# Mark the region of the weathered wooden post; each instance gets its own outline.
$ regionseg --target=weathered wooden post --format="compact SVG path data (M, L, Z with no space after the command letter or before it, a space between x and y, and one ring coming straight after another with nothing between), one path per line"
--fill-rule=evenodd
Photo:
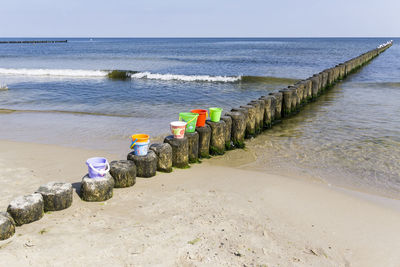
M312 99L312 83L311 79L306 79L305 82L306 87L307 101L311 101Z
M172 148L172 165L173 167L182 168L187 168L189 163L189 146L188 139L186 136L183 138L176 138L175 139L173 135L172 135L165 137L164 142L164 143L168 143Z
M318 95L319 91L319 81L318 77L314 76L311 78L312 86L312 99L315 100L317 99L315 98L317 98L319 94Z
M50 182L41 186L37 189L35 193L38 193L42 195L44 204L44 212L51 211L57 211L65 209L72 205L73 197L73 189L71 183L57 182Z
M334 77L334 72L332 68L331 68L329 69L328 70L328 86L331 87L333 86L335 82Z
M129 187L133 186L136 182L136 166L133 161L129 160L120 160L116 161L112 161L110 164L110 175L113 177L114 181L114 188L122 188Z
M233 108L232 111L238 111L244 114L246 119L246 127L245 138L250 138L255 136L255 109L253 106L249 106L245 105L247 106L240 106L240 108Z
M343 65L342 63L338 65L340 73L340 79L344 79L345 77L345 72L344 63Z
M166 143L155 143L157 144L153 144L150 146L150 150L154 151L157 157L157 171L169 173L172 172L172 148L170 144Z
M221 116L221 121L222 119L225 123L225 150L229 150L232 149L231 136L232 138L232 119L230 116L224 115L226 116Z
M105 201L113 197L114 180L108 172L104 177L99 177L94 179L90 178L88 174L85 175L82 180L80 189L81 197L84 201L93 202L100 202Z
M135 163L136 167L136 176L139 177L147 178L152 177L156 175L157 167L157 163L158 159L156 155L153 150L149 150L147 154L148 155L142 156L134 155L134 152L129 153L127 157L128 160L132 160Z
M323 77L321 73L319 73L317 74L314 75L318 78L319 81L318 86L318 96L320 96L322 92L323 88Z
M303 85L303 103L306 104L307 104L309 100L308 97L308 84L306 80L302 80L301 82Z
M206 123L210 126L211 130L210 149L210 153L213 155L223 155L225 152L225 129L226 125L224 121L220 120L219 122L206 121Z
M226 114L226 115L231 117L232 119L232 142L235 148L244 148L245 144L244 143L244 139L246 128L246 122L244 113L237 111L233 111Z
M333 75L334 83L336 84L339 80L339 72L337 67L333 67L332 69L333 71Z
M198 151L200 159L201 158L209 158L210 156L209 152L210 152L211 129L209 126L210 125L205 124L204 127L196 127L196 131L199 135L199 146Z
M272 96L263 96L259 99L264 101L264 129L268 129L272 127Z
M291 102L292 100L291 107L291 112L292 114L297 113L297 112L299 108L299 98L297 92L297 88L293 86L289 86L288 89L292 92L291 97Z
M15 234L15 222L14 220L8 212L0 212L0 241L3 240L5 240L11 237Z
M245 119L246 126L249 122L249 113L247 109L243 108L232 108L231 111L235 111L240 112L244 115Z
M195 163L199 162L199 135L196 131L192 133L188 132L184 134L187 138L188 139L189 163Z
M42 195L38 193L32 194L18 197L11 201L7 209L7 211L11 216L17 226L22 226L20 225L27 224L39 220L43 217L44 213L44 204Z
M306 95L305 97L306 92L305 88L305 84L303 80L302 80L298 82L294 85L298 88L298 94L300 99L300 103L302 107L305 104L306 100Z
M322 76L322 81L321 92L322 92L326 91L328 84L328 74L325 70L319 74Z
M272 124L273 124L280 121L282 117L283 107L283 94L280 92L272 92L274 93L269 93L269 96L271 96L271 116Z
M285 88L287 89L280 90L283 96L282 116L285 117L291 116L290 115L292 111L292 92L289 88Z
M258 99L250 102L249 104L254 106L258 109L257 114L258 119L259 123L259 127L258 132L261 133L264 127L264 116L265 102L262 100Z
M345 67L345 74L346 76L350 74L352 72L351 63L350 61L347 61L344 63Z
M271 95L266 96L266 98L267 102L266 103L266 107L268 102L269 104L270 102L270 107L267 111L266 116L270 118L270 121L269 128L272 128L272 126L277 119L277 114L276 116L277 111L276 104L277 101L275 96ZM280 102L281 110L280 117L279 115L279 120L281 119L282 115L282 102ZM280 94L281 97L282 95L282 93L278 93ZM282 98L283 100L283 97Z
M262 108L261 101L257 100L254 100L250 102L247 104L255 107L256 115L255 113L256 121L256 134L260 134L262 132L263 124L263 115L264 111Z
M246 123L246 134L245 138L249 138L257 136L256 135L256 128L257 124L256 113L256 109L254 106L248 105L244 105L239 107L248 111L248 119Z

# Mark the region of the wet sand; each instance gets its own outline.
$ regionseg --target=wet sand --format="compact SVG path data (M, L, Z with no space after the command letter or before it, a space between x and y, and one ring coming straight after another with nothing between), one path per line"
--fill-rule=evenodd
M0 260L12 266L245 266L397 266L400 259L400 236L396 234L400 223L400 214L397 208L397 202L391 203L380 197L356 194L350 191L333 188L318 180L291 177L250 170L246 165L252 158L243 158L237 153L230 153L224 156L205 161L186 170L176 170L170 174L160 174L150 179L138 178L135 186L124 189L115 189L113 198L103 203L89 203L81 201L75 192L73 206L66 210L46 214L42 220L17 228L16 234L10 239L0 242ZM4 141L0 141L0 206L3 211L14 196L32 193L39 185L54 180L77 183L86 172L85 159L91 156L104 155L110 160L120 158L100 151L83 150L56 146ZM244 156L255 155L248 151Z

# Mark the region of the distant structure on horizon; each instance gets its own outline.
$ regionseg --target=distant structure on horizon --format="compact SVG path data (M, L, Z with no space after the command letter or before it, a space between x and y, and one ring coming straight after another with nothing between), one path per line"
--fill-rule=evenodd
M26 44L35 43L66 43L69 41L67 40L32 40L28 41L0 41L0 44L15 44L28 43Z

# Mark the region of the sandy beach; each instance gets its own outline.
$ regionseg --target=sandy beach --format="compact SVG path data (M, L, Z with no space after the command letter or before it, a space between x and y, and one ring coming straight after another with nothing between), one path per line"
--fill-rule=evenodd
M129 1L43 1L20 0L2 2L2 19L10 24L0 29L0 267L148 267L220 267L400 267L400 76L400 42L399 17L400 1L363 2L359 1L338 2L260 1Z
M247 169L239 164L235 167L229 166L236 160L233 151L224 156L204 161L185 170L175 170L170 174L159 173L153 178L137 178L136 185L130 188L114 190L114 197L105 203L90 203L81 201L75 192L73 206L63 211L47 213L41 220L17 228L14 237L0 242L0 260L8 266L120 266L398 266L400 256L397 252L400 248L400 236L395 234L400 224L400 215L397 201L371 196L331 187L319 180L275 175ZM88 156L104 155L110 160L120 157L102 152L48 145L5 141L0 141L0 206L3 211L14 196L31 193L42 184L53 180L71 182L77 189L86 169L84 162Z

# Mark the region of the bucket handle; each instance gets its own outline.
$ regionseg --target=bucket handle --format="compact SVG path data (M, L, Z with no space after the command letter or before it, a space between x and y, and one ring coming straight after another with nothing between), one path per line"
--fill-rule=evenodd
M136 139L133 141L132 142L130 146L130 147L132 150L134 146L138 139Z
M102 176L103 176L108 172L110 171L110 166L108 162L106 162L107 167L106 170L98 170L95 168L94 168L92 164L89 164L89 167L95 172L101 175Z
M197 119L198 116L196 116L190 120L187 122L186 121L187 125L194 121L196 119ZM183 120L180 115L179 118L180 121Z

